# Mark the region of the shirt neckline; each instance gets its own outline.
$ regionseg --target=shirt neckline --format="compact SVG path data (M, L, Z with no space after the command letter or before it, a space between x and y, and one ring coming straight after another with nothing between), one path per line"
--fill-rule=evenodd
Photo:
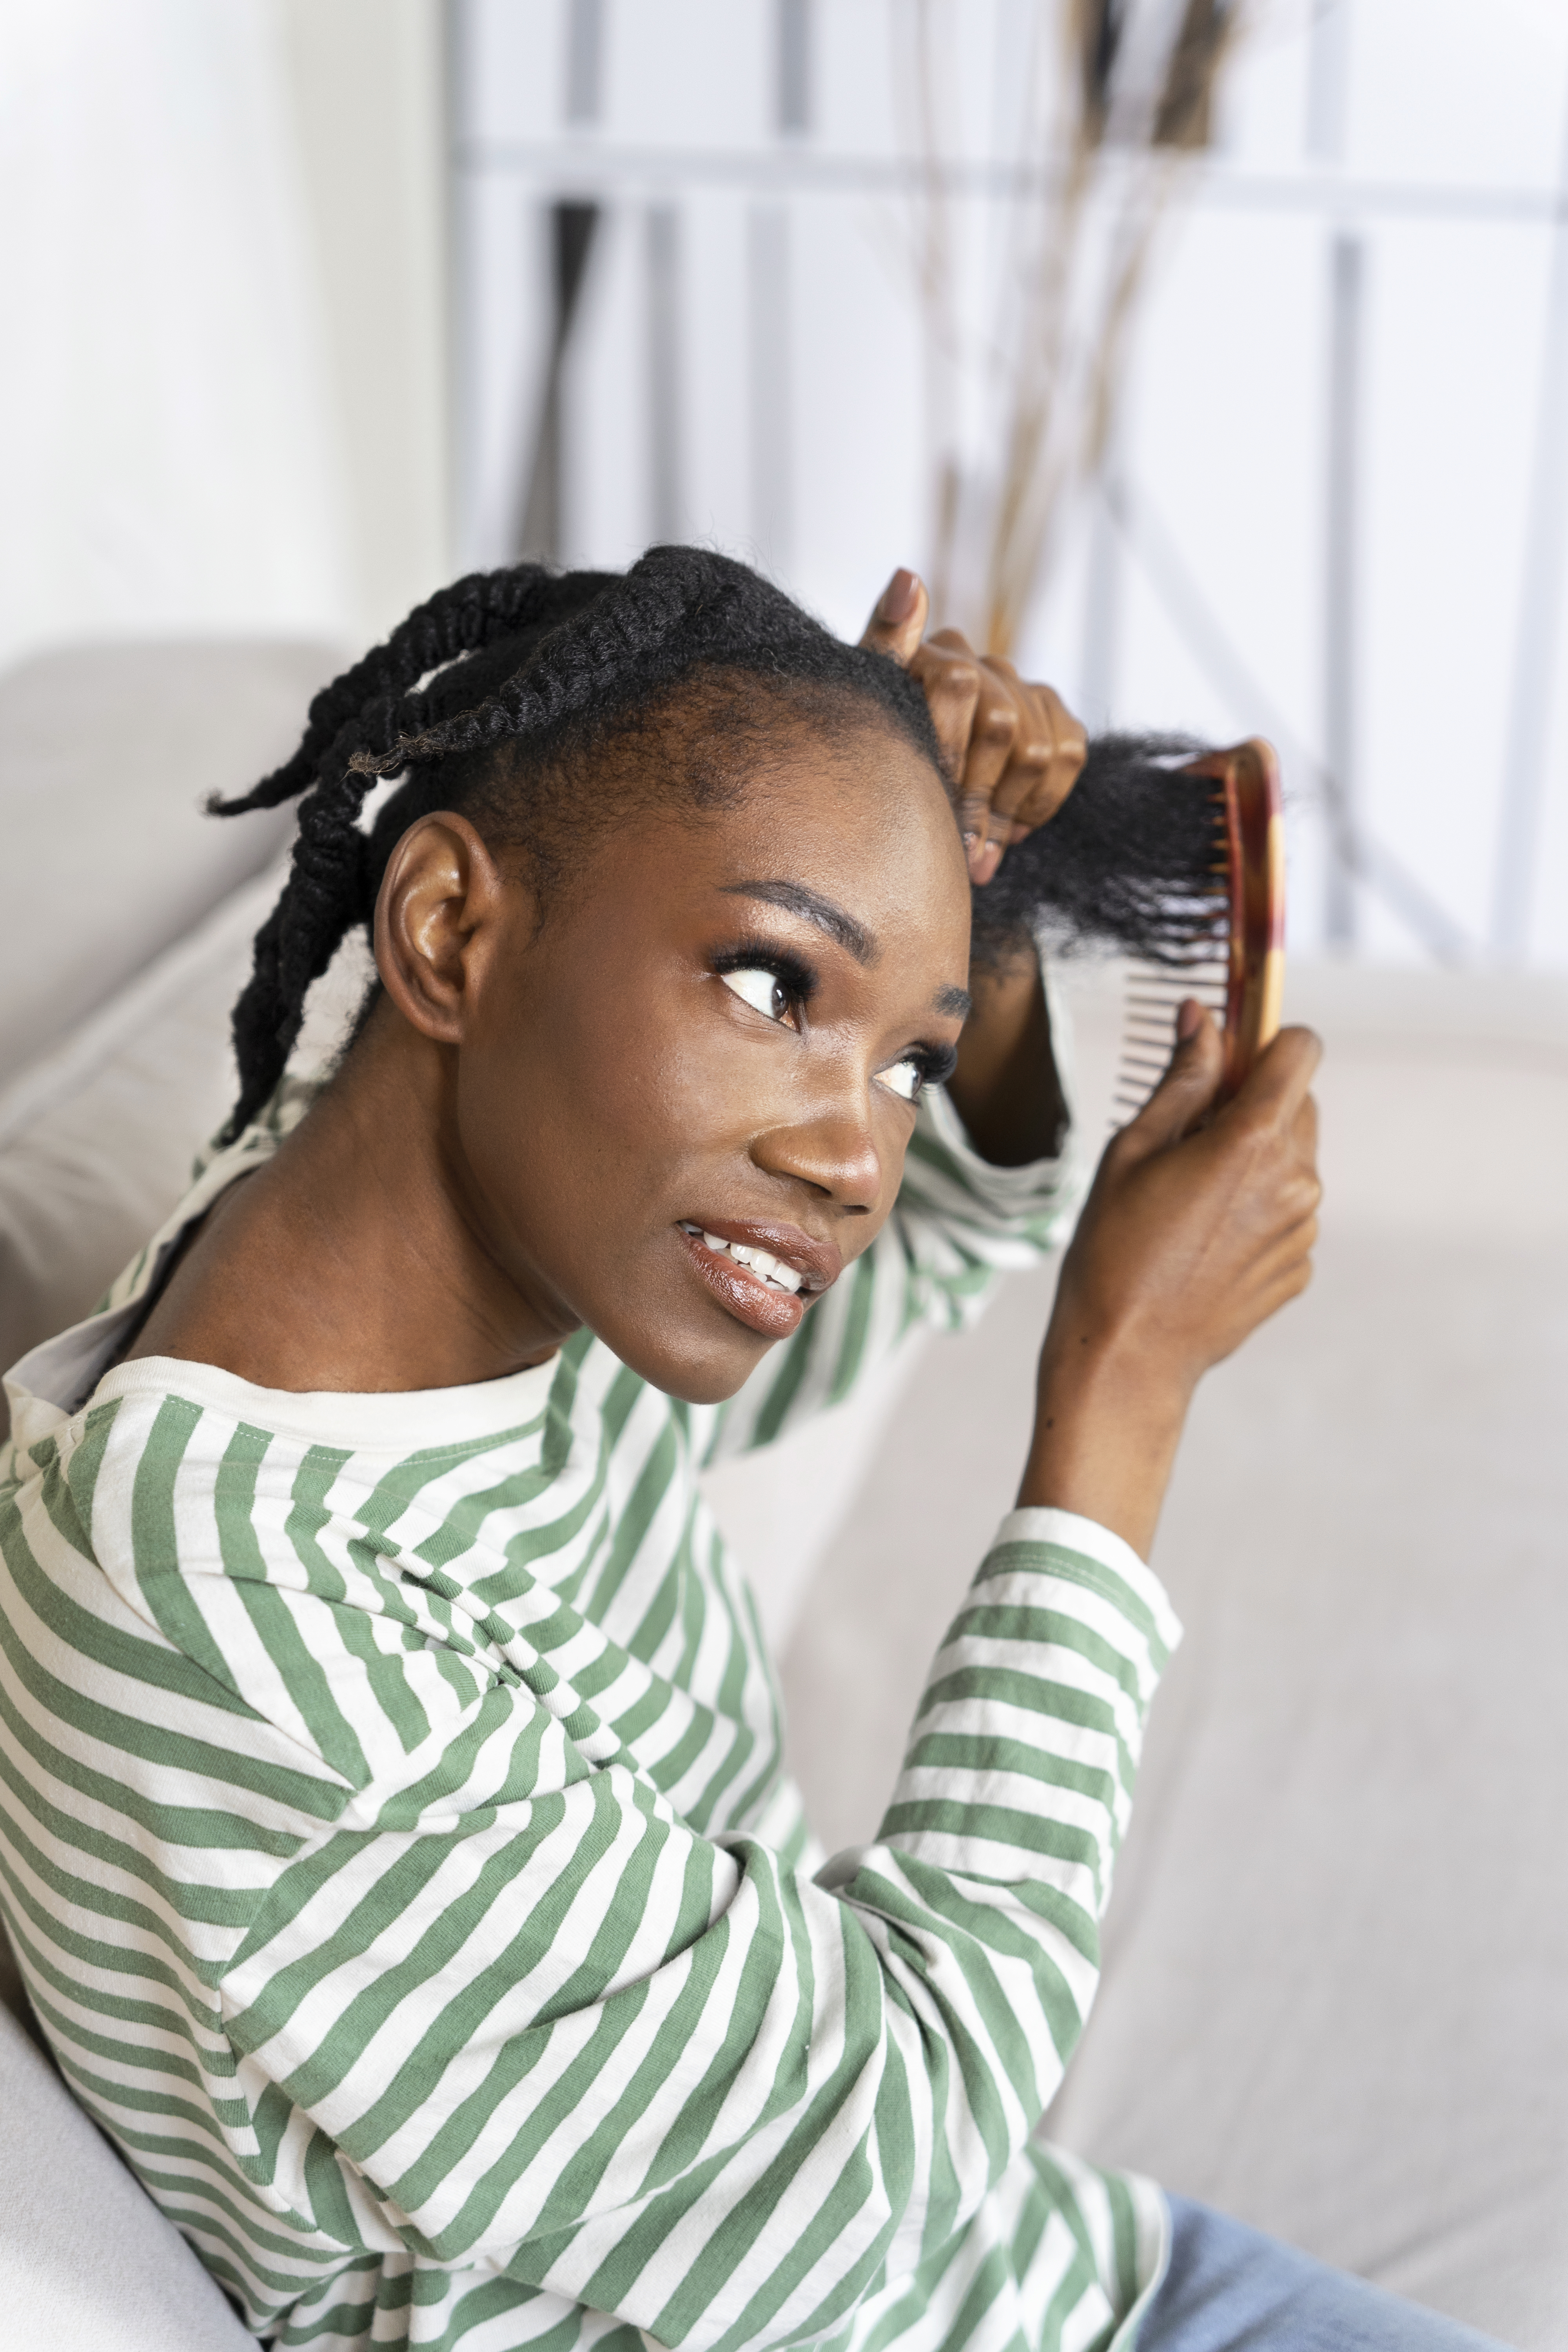
M25 1450L106 1402L175 1395L225 1416L310 1444L362 1451L399 1454L474 1444L536 1423L544 1412L560 1360L557 1355L538 1365L481 1382L425 1390L376 1391L292 1391L265 1388L205 1361L163 1356L139 1358L114 1364L74 1407L65 1399L80 1393L82 1366L111 1348L117 1328L132 1319L134 1308L120 1308L90 1318L29 1353L7 1377L14 1443Z
M320 1444L396 1453L474 1443L532 1423L543 1413L559 1364L558 1354L538 1365L481 1382L424 1390L379 1391L282 1391L262 1387L205 1361L158 1356L132 1359L112 1367L93 1392L92 1405L121 1398L177 1394L233 1418Z

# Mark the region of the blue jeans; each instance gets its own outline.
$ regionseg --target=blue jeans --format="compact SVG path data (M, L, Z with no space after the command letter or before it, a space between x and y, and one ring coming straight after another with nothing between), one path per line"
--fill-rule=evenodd
M1170 2270L1139 2326L1138 2352L1502 2352L1494 2341L1458 2323L1404 2301L1199 2204L1172 2195L1173 2242Z

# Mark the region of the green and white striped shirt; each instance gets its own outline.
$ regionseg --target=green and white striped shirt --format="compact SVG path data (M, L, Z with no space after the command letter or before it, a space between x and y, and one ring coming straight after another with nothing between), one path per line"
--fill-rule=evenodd
M897 1213L879 1241L728 1407L691 1409L651 1389L584 1333L546 1365L479 1386L413 1394L288 1394L167 1358L111 1364L185 1223L268 1151L310 1099L296 1086L198 1183L99 1316L26 1359L12 1377L13 1445L0 1459L0 1906L37 2009L71 2086L261 2334L294 2347L675 2347L1009 2352L1127 2343L1165 2254L1167 2211L1152 2185L1098 2172L1032 2138L1093 1998L1101 1917L1151 1695L1177 1631L1157 1580L1106 1530L1060 1513L1014 1512L978 1571L932 1670L879 1841L821 1865L782 1761L778 1696L752 1601L695 1487L701 1462L766 1440L842 1395L914 1323L966 1320L997 1276L1060 1241L1080 1189L1071 1168L989 1169L941 1098L923 1109Z

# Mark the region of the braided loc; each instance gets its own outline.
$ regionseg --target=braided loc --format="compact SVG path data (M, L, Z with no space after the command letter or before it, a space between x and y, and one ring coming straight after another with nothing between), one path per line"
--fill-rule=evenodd
M232 1016L241 1089L224 1137L233 1141L275 1092L300 1030L306 996L352 929L372 920L384 864L406 827L434 808L475 806L550 866L543 826L551 779L618 729L637 726L696 673L744 673L784 700L814 704L824 717L880 716L942 771L922 692L887 656L843 644L747 566L707 551L669 546L651 550L626 573L554 573L536 563L471 575L439 592L311 702L305 735L292 758L243 795L208 800L209 813L226 816L302 795L289 881L255 942L253 971ZM406 774L366 835L359 821L367 793L384 778Z

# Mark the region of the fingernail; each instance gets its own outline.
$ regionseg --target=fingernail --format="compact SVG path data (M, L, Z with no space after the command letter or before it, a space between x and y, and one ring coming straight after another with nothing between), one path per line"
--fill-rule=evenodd
M1194 1034L1202 1022L1202 1007L1195 999L1189 998L1183 1001L1178 1009L1176 1023L1176 1034L1179 1042L1185 1042Z
M987 841L971 855L972 879L978 885L983 886L990 882L997 871L1004 854L1004 845L994 841Z
M877 608L877 617L887 625L896 626L908 618L914 609L917 599L919 584L917 575L902 567L895 571L883 593Z

